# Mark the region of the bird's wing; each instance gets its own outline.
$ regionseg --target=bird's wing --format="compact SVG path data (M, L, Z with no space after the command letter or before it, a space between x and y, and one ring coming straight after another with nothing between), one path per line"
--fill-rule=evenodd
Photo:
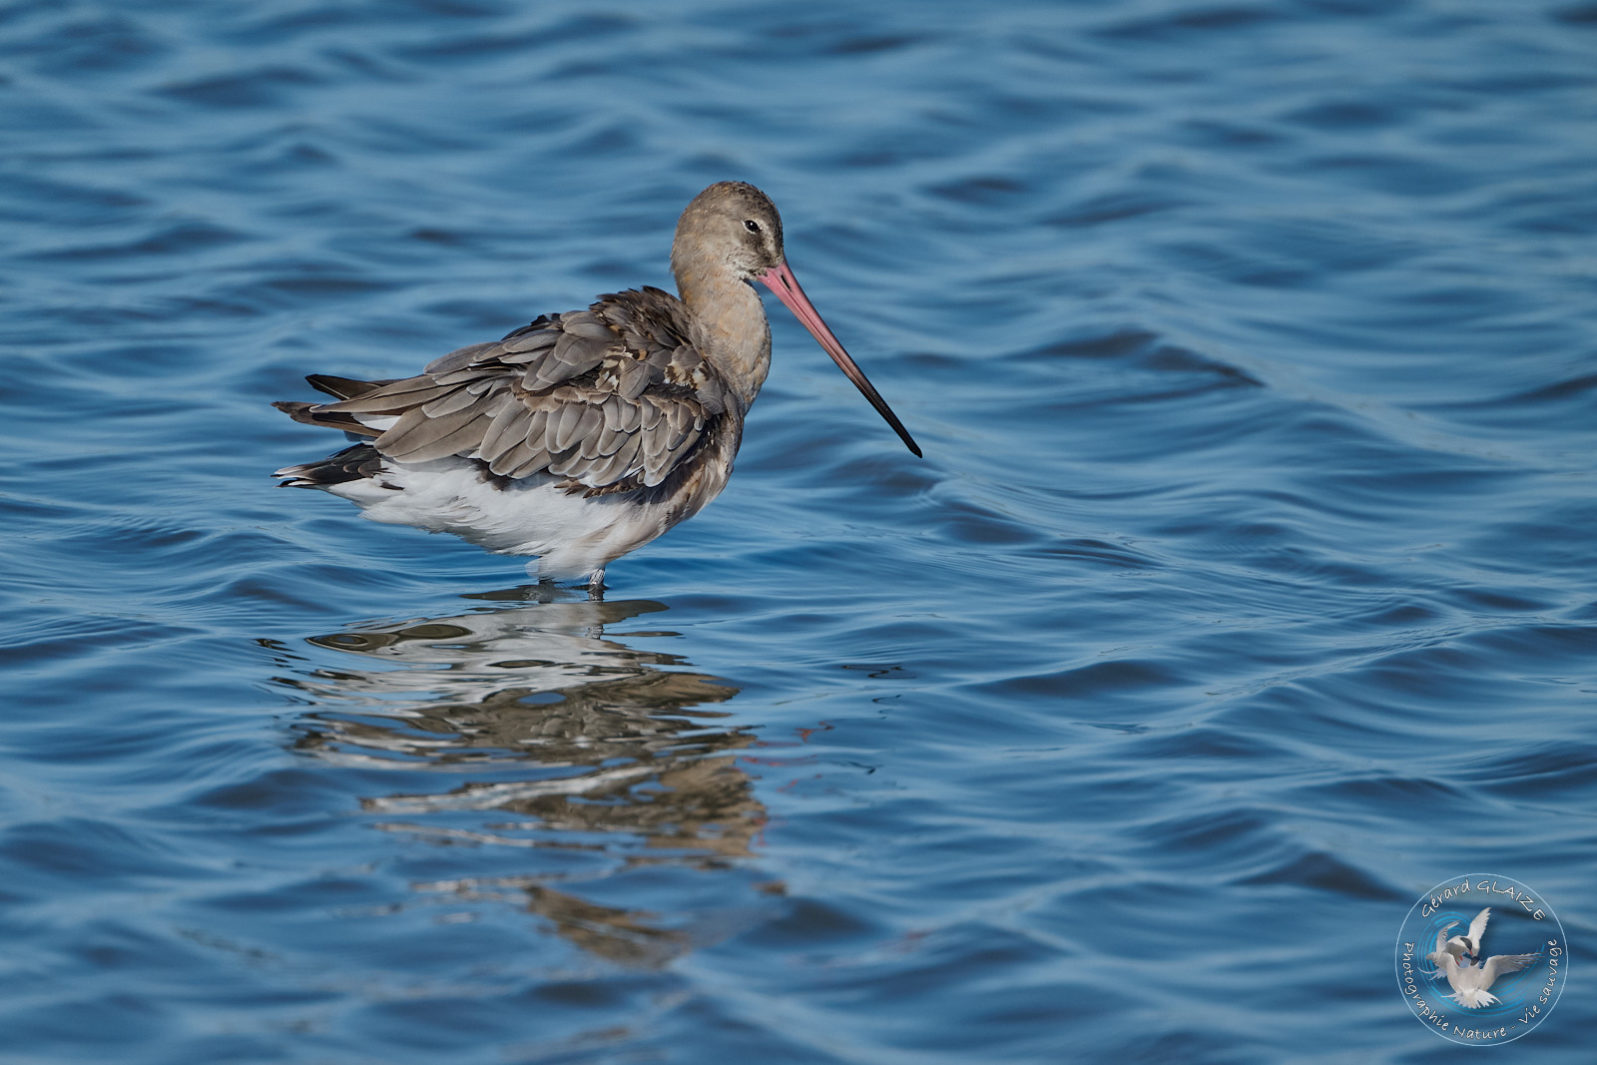
M1482 909L1471 921L1468 937L1474 947L1474 952L1478 953L1481 948L1482 937L1488 922L1491 910L1487 907Z
M382 383L336 402L310 407L302 418L344 428L354 421L382 454L400 462L422 462L457 455L481 460L493 474L515 479L545 473L564 479L569 488L593 494L657 485L694 453L727 412L731 392L689 338L689 314L677 298L655 288L603 296L586 310L545 316L495 342L469 346L440 357L414 377Z
M1482 976L1480 982L1482 988L1489 988L1498 977L1525 969L1540 960L1541 954L1523 954L1519 955L1497 955L1486 960L1482 967Z
M1434 953L1441 954L1447 953L1446 949L1449 931L1461 922L1453 921L1442 927L1438 933Z

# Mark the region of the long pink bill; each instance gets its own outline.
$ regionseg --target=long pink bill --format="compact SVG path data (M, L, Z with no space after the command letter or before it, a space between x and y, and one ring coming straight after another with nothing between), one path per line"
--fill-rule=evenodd
M921 450L897 417L830 330L805 294L785 261L758 275L756 279L768 287L789 309L815 338L844 373L897 433L913 454L922 456Z

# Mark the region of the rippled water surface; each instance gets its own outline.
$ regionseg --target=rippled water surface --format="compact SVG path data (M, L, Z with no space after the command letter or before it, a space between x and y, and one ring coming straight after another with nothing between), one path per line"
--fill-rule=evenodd
M1597 859L1597 6L1580 0L1347 0L948 4L203 3L0 4L0 332L5 344L0 625L0 1061L429 1063L1440 1062L1462 1052L1411 1020L1391 974L1393 937L1418 895L1450 875L1495 870L1536 887L1557 907L1574 950L1558 1012L1508 1051L1513 1061L1589 1062ZM632 284L666 284L671 226L693 192L723 177L757 182L784 210L790 259L817 304L926 449L913 459L774 300L776 360L729 489L705 514L610 568L608 599L532 584L520 564L454 540L368 522L337 498L276 488L267 473L338 445L267 405L308 395L304 372L394 377L445 351Z

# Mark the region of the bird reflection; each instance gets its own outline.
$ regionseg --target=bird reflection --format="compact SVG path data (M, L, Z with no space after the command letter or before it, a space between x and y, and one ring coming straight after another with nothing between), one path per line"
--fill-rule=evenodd
M315 708L301 717L296 748L340 765L403 770L409 790L362 799L381 827L448 844L534 848L542 854L525 875L467 876L415 886L471 899L517 899L582 948L627 964L657 964L693 946L689 933L642 909L603 904L582 898L581 883L643 864L718 870L747 855L766 815L734 753L755 741L746 730L714 727L729 714L714 708L739 690L709 675L688 671L678 656L637 647L671 634L628 630L622 643L604 630L667 609L653 601L561 601L566 592L539 586L469 597L492 602L457 616L373 624L307 639L314 648L340 653L332 665L297 664L296 675L279 679ZM448 787L416 788L416 772L446 774Z

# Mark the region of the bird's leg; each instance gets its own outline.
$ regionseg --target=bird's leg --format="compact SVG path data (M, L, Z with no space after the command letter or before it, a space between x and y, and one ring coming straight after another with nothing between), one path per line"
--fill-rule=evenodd
M595 570L590 577L588 587L590 601L602 601L605 588L603 581L605 571L603 567Z

